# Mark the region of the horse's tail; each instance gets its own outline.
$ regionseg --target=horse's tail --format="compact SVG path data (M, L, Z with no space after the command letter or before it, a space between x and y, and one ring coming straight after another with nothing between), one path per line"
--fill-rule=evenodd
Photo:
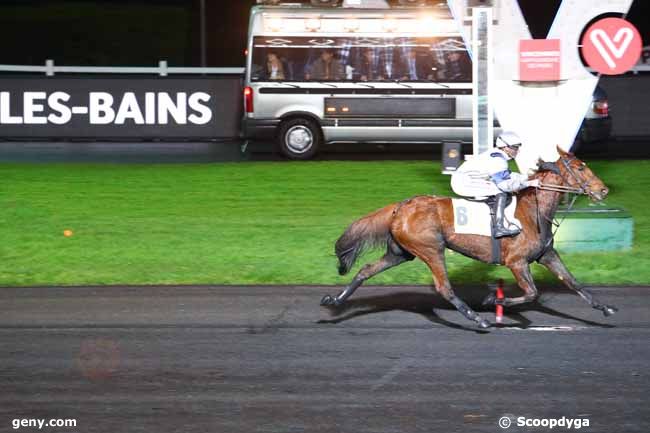
M365 250L380 247L387 244L389 238L390 226L394 211L399 204L392 204L359 219L350 225L343 234L337 241L335 245L335 251L339 261L338 271L340 275L346 275L359 257Z

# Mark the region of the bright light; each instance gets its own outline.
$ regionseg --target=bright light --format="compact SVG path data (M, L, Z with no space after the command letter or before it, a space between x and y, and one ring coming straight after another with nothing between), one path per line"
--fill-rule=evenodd
M344 28L346 31L353 32L358 31L360 27L360 23L359 20L355 19L346 19L344 23Z
M443 33L457 33L458 30L454 21L449 19L442 19L429 15L423 15L414 23L412 23L417 33L421 35L431 35L431 36Z
M437 22L432 16L424 16L417 20L417 29L418 33L432 33L435 29Z
M385 19L383 22L383 26L385 31L388 32L393 32L397 30L399 26L398 20L394 19Z
M322 20L313 18L311 19L306 19L305 22L305 28L310 31L316 31L320 29L321 27L321 21Z
M267 29L274 32L277 32L283 29L284 25L284 20L280 18L269 18L265 20L265 21Z

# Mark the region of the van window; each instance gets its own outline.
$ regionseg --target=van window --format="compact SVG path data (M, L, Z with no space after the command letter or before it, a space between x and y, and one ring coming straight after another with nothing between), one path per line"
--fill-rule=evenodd
M321 36L312 37L254 37L254 44L251 75L253 81L373 81L468 82L472 82L472 68L468 53L461 38L419 38L397 37L393 38L341 37L328 38Z

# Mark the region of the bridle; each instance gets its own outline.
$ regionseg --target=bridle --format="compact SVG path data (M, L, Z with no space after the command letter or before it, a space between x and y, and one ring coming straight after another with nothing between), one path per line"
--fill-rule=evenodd
M591 195L593 194L589 186L589 184L595 175L593 175L587 179L581 179L571 167L570 163L577 159L575 156L571 156L569 159L560 158L560 162L566 171L579 187L575 187L563 185L545 184L540 184L539 188L543 190L570 193L581 195ZM569 181L565 175L561 172L555 163L551 163L557 170L550 170L559 175L565 183L569 183Z
M561 156L560 162L568 173L579 187L575 187L563 185L547 184L540 183L538 189L566 193L574 194L561 221L548 220L555 228L551 236L543 249L544 252L551 243L560 226L575 203L579 195L594 195L589 186L589 184L595 175L587 179L581 179L571 167L571 163L577 159L574 155L567 159ZM564 183L569 183L567 178L558 167L557 163L545 163L540 166L560 176ZM535 194L536 206L537 226L538 232L541 232L540 223L539 205L536 189Z

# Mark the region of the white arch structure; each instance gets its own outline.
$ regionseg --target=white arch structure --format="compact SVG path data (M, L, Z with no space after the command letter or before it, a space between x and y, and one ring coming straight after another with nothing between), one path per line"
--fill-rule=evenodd
M598 78L587 71L582 64L579 53L580 34L593 18L606 13L627 14L634 0L563 0L546 39L560 39L561 49L561 75L559 81L536 86L519 82L519 40L531 39L531 35L517 0L495 0L492 9L494 23L491 40L493 61L489 86L489 100L503 129L516 132L522 139L524 145L517 159L518 168L524 173L535 166L538 158L549 161L557 160L556 144L567 151L573 143L592 98ZM471 20L467 20L468 6L473 2L466 0L447 0L457 22L462 28L464 37L471 51L472 43ZM492 144L478 143L483 146Z

